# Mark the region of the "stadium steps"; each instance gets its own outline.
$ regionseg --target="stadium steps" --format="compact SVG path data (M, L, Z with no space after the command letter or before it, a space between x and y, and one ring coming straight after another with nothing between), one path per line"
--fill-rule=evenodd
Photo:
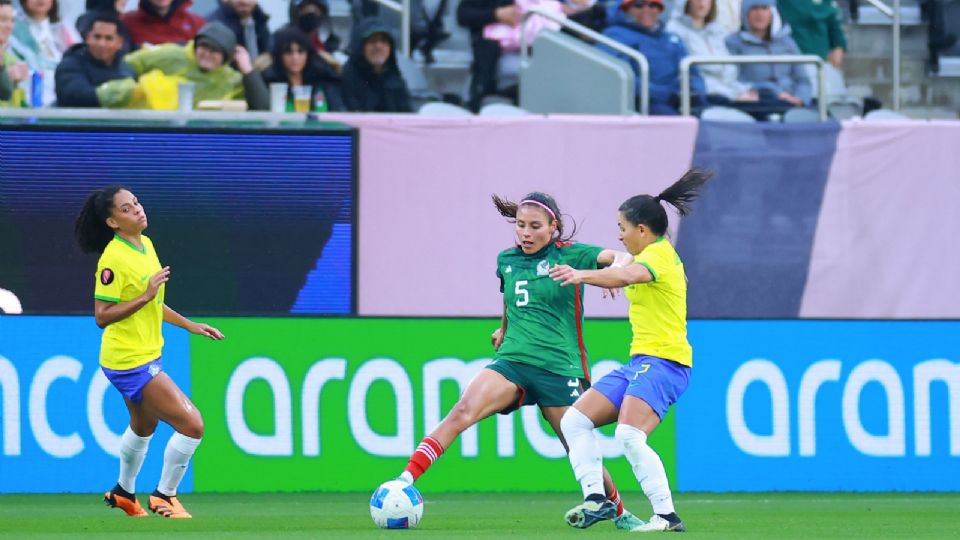
M919 18L919 7L915 4L905 4L901 9L905 21L901 28L901 111L913 118L948 118L957 119L960 108L960 85L956 78L930 75L927 68L927 26ZM867 6L861 5L859 23L846 26L848 49L844 63L844 71L848 92L857 97L873 96L881 100L885 108L892 108L892 43L890 22L881 14L872 15Z

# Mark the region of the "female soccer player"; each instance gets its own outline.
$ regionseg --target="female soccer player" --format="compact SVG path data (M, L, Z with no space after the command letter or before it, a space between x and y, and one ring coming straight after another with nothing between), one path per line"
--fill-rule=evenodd
M629 317L633 332L630 362L602 378L567 410L561 421L561 429L569 445L569 456L576 478L581 484L585 501L567 512L565 519L571 526L585 528L601 520L613 517L613 510L603 493L602 453L593 429L617 421L615 437L619 441L637 479L653 507L654 514L649 521L634 528L635 532L662 531L685 531L684 525L675 511L664 467L657 453L647 445L647 438L659 424L668 409L687 388L692 364L692 350L686 338L686 279L683 264L674 248L665 237L668 219L661 202L670 203L683 217L689 213L691 203L712 173L692 168L679 180L657 196L641 195L632 197L619 206L620 239L633 257L633 264L596 270L578 269L570 265L558 265L550 270L551 277L562 285L588 284L609 288L625 287L630 304Z
M202 437L203 425L201 415L190 400L162 370L161 353L163 342L161 331L163 321L218 341L224 337L220 331L206 324L192 322L164 304L164 288L170 277L170 268L161 266L151 240L142 233L148 226L146 214L135 195L122 186L111 186L91 193L75 222L75 236L83 252L101 254L96 272L95 317L97 325L104 329L101 343L100 362L104 374L123 396L130 415L130 422L121 439L120 476L117 485L103 495L108 506L120 508L130 517L148 516L134 495L136 478L159 420L166 422L176 430L166 447L160 481L149 499L149 510L167 518L191 518L177 498L177 488Z
M493 202L501 214L515 222L517 247L500 252L497 261L497 271L504 297L504 311L499 328L493 332L492 343L496 351L495 359L471 381L454 407L432 433L423 439L410 459L400 479L412 483L427 470L463 431L494 413L507 414L524 405L537 405L566 448L559 424L563 413L589 385L588 363L582 336L582 287L562 288L549 278L549 269L559 264L585 269L630 263L630 254L590 245L573 243L564 235L560 212L553 197L535 191L516 203L493 196ZM624 509L617 490L607 472L603 470L600 490L608 496L617 528L630 529L642 524L640 520Z

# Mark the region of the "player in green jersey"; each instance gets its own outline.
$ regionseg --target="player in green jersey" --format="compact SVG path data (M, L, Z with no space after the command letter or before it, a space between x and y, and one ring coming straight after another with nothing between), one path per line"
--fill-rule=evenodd
M557 265L565 265L582 270L629 264L633 258L629 254L595 246L570 242L571 234L565 236L561 214L553 197L536 191L516 203L494 196L493 201L500 213L515 223L516 247L504 251L497 257L497 271L504 299L504 310L500 327L494 331L491 339L496 352L495 359L471 381L454 407L435 429L423 439L411 457L400 479L412 483L427 470L462 432L488 416L498 413L507 414L524 405L536 405L567 449L559 424L564 413L590 385L588 362L582 334L583 308L583 287L561 287L550 278L549 269ZM615 522L618 528L633 529L643 522L624 509L615 485L604 470L605 494L617 509Z
M224 337L220 331L208 325L191 321L164 304L164 288L170 276L170 268L161 266L152 242L143 232L148 224L146 213L135 195L122 186L111 186L91 193L75 223L75 237L84 253L101 253L96 275L95 302L95 318L97 325L104 329L100 353L100 364L104 374L123 396L130 415L130 422L120 441L120 474L118 482L103 498L109 506L119 508L132 517L143 517L147 515L135 496L135 482L158 422L162 420L176 430L167 444L159 484L149 499L149 508L160 516L171 518L191 518L177 497L177 489L203 433L203 418L191 401L162 369L161 351L163 346L162 323L167 322L193 333L219 340Z
M691 211L690 205L713 173L700 169L692 169L657 196L639 195L630 198L619 207L618 220L621 241L634 258L631 265L600 270L585 270L563 265L550 269L551 276L560 284L581 287L584 283L605 288L624 287L630 304L629 317L633 332L629 362L602 378L565 413L560 426L570 445L568 453L574 473L582 488L585 500L565 514L565 521L572 526L582 528L614 516L614 509L604 495L601 450L594 429L616 422L615 436L654 512L649 521L634 528L633 532L683 532L686 528L675 510L665 470L659 456L646 440L688 386L692 364L692 349L687 339L686 322L687 281L682 260L666 237L668 217L662 203L672 205L682 217Z

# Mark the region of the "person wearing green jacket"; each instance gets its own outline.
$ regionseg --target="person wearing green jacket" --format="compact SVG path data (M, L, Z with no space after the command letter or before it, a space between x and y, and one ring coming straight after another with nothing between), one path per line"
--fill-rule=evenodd
M205 100L220 100L245 99L250 110L269 110L269 93L261 74L254 70L249 54L242 46L238 46L233 32L222 23L212 22L203 27L194 40L184 45L166 44L155 47L141 49L127 55L125 59L139 77L157 69L168 76L179 76L195 84L194 95L194 105ZM143 92L132 78L106 82L97 88L97 94L102 106L116 108L135 108L142 105ZM232 58L238 69L232 68L227 62Z
M11 100L16 83L27 78L29 74L28 68L8 47L14 24L14 10L10 0L0 0L0 106L8 105L17 107L21 104L7 104Z
M820 56L838 69L842 68L844 54L847 44L842 23L842 13L834 0L777 0L777 7L784 21L791 26L792 36L802 53Z

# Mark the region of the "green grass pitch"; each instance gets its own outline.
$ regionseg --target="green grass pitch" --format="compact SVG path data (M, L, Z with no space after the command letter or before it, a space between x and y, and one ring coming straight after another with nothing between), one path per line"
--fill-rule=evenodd
M195 517L191 520L168 520L154 516L138 519L126 518L119 510L106 508L98 495L0 495L0 538L143 538L351 538L515 538L596 537L627 534L604 522L586 530L571 529L561 521L565 510L577 502L577 494L427 494L424 519L415 531L383 531L376 529L369 517L367 494L306 494L186 494L181 499ZM945 494L779 493L745 494L678 493L675 505L690 531L682 538L737 539L819 539L828 538L865 539L933 539L960 538L960 493ZM632 492L626 504L645 519L650 508L641 495Z

